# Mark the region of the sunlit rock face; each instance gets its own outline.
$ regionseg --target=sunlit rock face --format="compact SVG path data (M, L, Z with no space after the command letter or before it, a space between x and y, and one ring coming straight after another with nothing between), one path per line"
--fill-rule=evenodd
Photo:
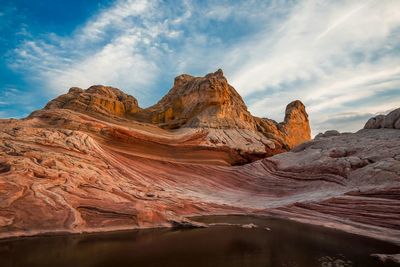
M107 86L95 85L85 90L75 87L71 88L67 94L62 95L51 101L45 106L45 109L68 109L88 114L94 114L115 117L113 116L122 117L127 116L131 114L136 113L140 110L137 100L133 97L124 93L119 89Z
M241 97L232 86L228 84L227 80L224 76L221 69L204 77L195 77L185 74L176 77L173 88L158 103L147 110L151 113L152 122L166 128L190 127L197 128L195 127L214 128L218 129L225 128L234 128L256 130L256 123L253 117L250 113Z
M50 101L44 108L48 110L61 109L67 109L105 120L124 120L128 123L135 121L157 126L161 129L202 132L203 139L196 138L201 145L221 151L227 155L229 164L242 164L280 153L288 150L303 142L310 140L310 130L308 118L304 105L298 100L289 104L286 109L284 122L279 123L265 118L261 119L251 115L241 97L229 83L220 69L203 77L195 77L185 74L176 77L172 89L157 104L145 109L140 108L136 99L116 88L97 85L84 90L75 87L70 89L68 93Z
M282 126L285 139L289 147L292 148L299 144L311 140L311 132L308 118L308 114L306 112L305 107L303 103L297 100L289 104L286 108L284 122L281 124Z

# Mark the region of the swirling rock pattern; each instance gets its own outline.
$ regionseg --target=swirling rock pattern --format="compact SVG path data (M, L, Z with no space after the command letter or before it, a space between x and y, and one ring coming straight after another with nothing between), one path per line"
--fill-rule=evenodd
M201 133L190 131L171 133L151 125L134 123L128 126L115 123L106 122L68 110L44 110L36 113L34 117L22 120L2 120L0 136L0 237L40 234L46 232L67 232L100 231L186 224L188 215L244 213L272 214L311 223L315 223L398 242L400 238L400 163L400 131L392 129L364 130L357 133L328 137L308 142L289 152L241 166L226 166L227 153L201 146Z
M256 161L254 157L246 160L238 150L237 140L253 138L271 149L279 140L268 137L267 133L272 134L300 118L305 119L306 114L301 112L301 102L291 105L284 123L279 124L267 119L253 118L257 129L261 122L265 124L264 131L238 127L224 128L180 127L174 130L162 129L159 125L134 118L142 109L132 108L134 101L127 97L119 100L117 95L116 100L124 104L123 115L106 103L102 111L75 107L87 107L90 101L58 106L61 101L57 101L21 120L0 120L0 238L60 232L69 232L73 233L179 225L187 226L192 224L188 216L214 214L253 214L272 215L317 224L400 243L400 131L396 129L365 129L353 134L342 134L326 135L299 145L290 151ZM88 92L74 89L72 93L86 99ZM184 84L187 77L182 81L178 80L177 84ZM254 161L244 165L236 164Z

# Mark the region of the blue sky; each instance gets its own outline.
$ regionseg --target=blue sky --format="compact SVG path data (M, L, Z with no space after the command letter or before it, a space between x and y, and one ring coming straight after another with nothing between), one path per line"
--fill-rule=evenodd
M100 1L82 0L78 1L44 0L0 0L0 117L23 117L73 86L86 88L93 84L103 84L117 87L136 97L142 107L154 104L170 89L174 77L182 73L202 76L221 67L229 81L243 97L251 112L256 116L272 118L280 122L283 118L285 105L298 98L305 103L310 116L314 134L329 129L337 129L341 131L354 131L362 127L366 119L376 114L385 113L400 106L400 0L344 1L305 0L301 1L223 1L184 1L108 0Z

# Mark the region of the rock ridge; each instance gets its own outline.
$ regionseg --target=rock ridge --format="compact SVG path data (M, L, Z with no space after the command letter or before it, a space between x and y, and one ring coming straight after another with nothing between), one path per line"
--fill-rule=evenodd
M108 86L94 85L85 90L77 87L70 88L68 93L58 97L47 104L44 109L56 109L58 108L69 109L80 112L91 114L98 114L113 117L121 117L138 112L142 109L139 108L137 99L132 96L128 95L116 88Z
M364 129L378 129L382 128L393 129L400 129L400 108L399 108L390 112L389 114L385 115L379 115L368 120L364 127Z
M85 90L75 87L71 88L67 94L62 95L51 101L45 106L44 110L66 109L85 114L105 120L122 121L132 121L154 125L169 131L175 131L181 129L197 129L207 133L202 145L220 148L225 147L238 154L241 159L237 163L242 164L289 150L295 146L311 139L311 134L308 117L304 104L297 100L290 103L286 108L284 121L279 123L266 118L262 119L254 116L248 111L247 107L239 93L229 84L222 70L220 69L203 77L196 77L186 74L177 76L171 89L159 102L152 106L144 109L140 108L137 99L114 87L98 85L92 86Z

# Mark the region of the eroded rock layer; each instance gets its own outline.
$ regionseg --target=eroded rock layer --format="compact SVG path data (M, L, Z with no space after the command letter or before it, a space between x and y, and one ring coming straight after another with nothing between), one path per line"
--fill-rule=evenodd
M165 226L190 225L194 223L187 218L192 215L231 214L246 214L251 213L278 216L326 226L400 243L400 132L396 127L398 121L396 112L389 114L382 120L369 121L364 129L354 134L342 134L332 130L311 141L308 117L303 104L297 100L287 105L284 122L279 123L266 118L257 118L250 114L241 98L219 70L204 77L178 76L171 91L158 104L146 109L139 108L136 99L115 88L102 86L93 86L85 90L76 88L48 103L44 109L33 112L28 118L20 120L0 120L0 238L44 233L65 232L74 233Z
M133 97L122 92L119 89L107 86L95 85L85 90L75 87L71 88L67 94L62 95L51 101L45 106L45 109L68 109L94 115L102 115L108 117L121 117L136 113L140 110L137 100Z
M59 109L37 111L30 117L23 120L0 120L0 237L31 235L50 232L72 232L103 231L149 227L187 225L191 223L187 216L192 215L246 213L271 214L305 222L323 225L400 243L400 219L398 208L400 204L400 131L395 129L366 129L354 134L338 134L307 142L291 151L241 166L228 165L234 155L204 144L203 135L207 133L191 128L184 128L171 132L147 123L121 121L107 122L71 110Z
M172 89L155 105L145 109L140 108L136 99L115 88L106 86L93 86L85 90L75 87L70 89L68 93L60 96L47 104L44 110L68 109L106 121L117 121L127 124L138 122L151 124L172 132L179 131L202 131L202 145L222 151L227 151L232 160L228 164L242 164L286 151L295 146L310 139L310 130L308 118L304 105L298 100L289 104L286 109L284 122L280 123L267 119L262 119L252 116L241 97L225 78L222 69L202 77L195 77L185 74L176 77Z
M182 126L195 128L199 127L212 128L234 128L256 130L256 124L255 120L248 110L243 100L233 87L228 84L227 80L224 76L221 69L213 73L208 74L204 77L194 77L186 74L176 77L173 87L168 94L155 105L145 110L150 113L152 122L167 128L177 128Z

